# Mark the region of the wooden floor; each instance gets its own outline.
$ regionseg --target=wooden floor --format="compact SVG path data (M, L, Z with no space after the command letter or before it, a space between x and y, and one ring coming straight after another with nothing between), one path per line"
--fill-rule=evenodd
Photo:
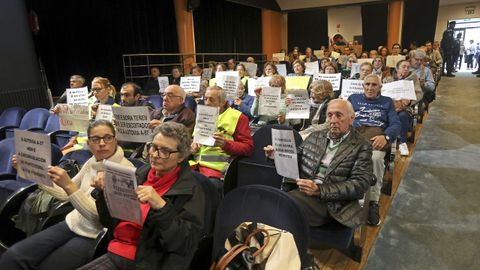
M352 260L338 251L330 249L326 250L316 250L312 252L316 259L317 264L321 270L357 270L364 269L371 249L383 224L383 223L376 227L367 226L367 234L363 249L363 254L362 261L359 263ZM395 158L394 172L393 175L386 175L387 178L393 176L392 195L389 196L382 194L379 201L381 218L383 221L388 212L391 204L405 171L407 167L416 145L416 143L420 136L423 124L418 124L417 122L415 133L415 144L409 144L410 156L408 157L401 157L398 152ZM423 118L424 122L428 117L428 113L426 113Z

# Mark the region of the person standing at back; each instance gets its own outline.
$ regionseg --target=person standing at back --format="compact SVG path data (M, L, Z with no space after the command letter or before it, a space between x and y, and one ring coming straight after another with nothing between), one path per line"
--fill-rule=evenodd
M454 60L454 30L456 23L455 21L451 21L448 26L447 30L444 31L443 34L441 42L441 48L443 52L444 59L446 64L446 68L447 72L445 76L450 77L454 77L456 76L452 74L453 70Z

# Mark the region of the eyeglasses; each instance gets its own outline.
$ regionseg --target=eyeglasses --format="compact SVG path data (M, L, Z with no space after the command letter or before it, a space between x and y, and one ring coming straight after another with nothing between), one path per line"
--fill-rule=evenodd
M103 90L105 88L93 88L90 90L94 93L97 93Z
M151 142L146 145L149 152L152 151L156 152L158 156L159 157L165 159L169 158L172 153L176 153L180 151L176 150L172 150L162 147L160 147Z
M113 135L106 135L102 137L98 136L96 136L88 137L88 141L94 144L99 144L103 139L104 143L111 143L115 138L115 136Z
M175 95L172 93L162 93L161 95L164 99L165 97L172 98L179 98L182 96Z

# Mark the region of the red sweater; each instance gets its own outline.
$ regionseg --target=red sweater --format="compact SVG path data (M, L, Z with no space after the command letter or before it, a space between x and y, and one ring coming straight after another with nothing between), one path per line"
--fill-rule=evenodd
M121 256L130 260L134 260L135 258L137 242L143 229L143 225L150 209L150 203L141 203L140 206L142 214L142 225L137 224L129 221L121 221L115 229L114 232L114 239L108 244L108 251L117 255ZM177 180L180 170L180 166L177 166L174 170L160 177L155 176L155 172L153 168L148 172L147 180L142 184L145 186L152 186L157 192L159 196L163 196Z
M252 137L250 134L249 120L245 115L241 114L236 126L235 131L233 135L233 141L226 141L223 150L228 154L232 156L249 156L252 154L254 146ZM223 178L222 172L209 168L200 166L199 171L204 175L209 177Z

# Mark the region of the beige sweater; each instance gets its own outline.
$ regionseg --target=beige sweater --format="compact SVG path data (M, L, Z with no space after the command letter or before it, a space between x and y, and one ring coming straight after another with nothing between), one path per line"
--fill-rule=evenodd
M103 161L96 161L94 156L85 163L80 171L72 180L79 188L77 191L68 196L66 192L60 187L55 184L51 187L43 185L39 185L40 188L46 191L59 200L71 202L75 209L66 216L66 222L71 231L81 236L92 238L96 238L99 233L103 230L103 226L99 222L95 201L90 193L92 192L94 188L90 186L91 179L99 171L103 171ZM132 167L134 166L124 156L123 150L117 146L117 149L114 155L107 160L127 166Z

